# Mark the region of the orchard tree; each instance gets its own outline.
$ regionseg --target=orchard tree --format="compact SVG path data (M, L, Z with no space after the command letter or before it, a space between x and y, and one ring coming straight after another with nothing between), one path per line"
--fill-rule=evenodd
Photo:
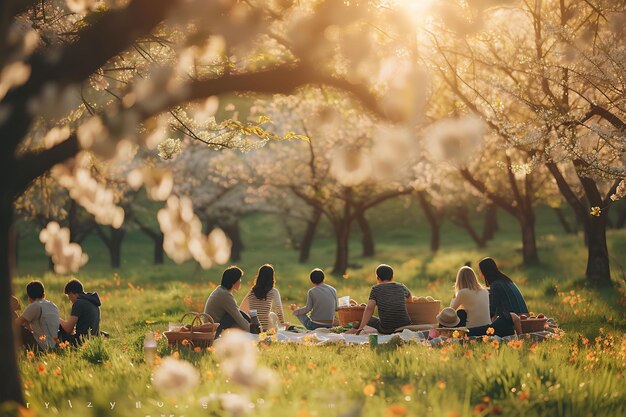
M34 181L55 167L51 175L101 224L121 227L125 214L110 191L91 176L92 158L109 159L133 152L137 146L154 146L161 142L161 152L167 155L177 152L178 143L167 135L178 110L191 103L232 92L289 93L306 84L324 84L350 92L367 108L386 117L400 119L413 112L411 92L416 83L402 68L401 37L391 37L398 47L388 48L379 29L384 18L401 34L408 31L400 14L378 8L376 2L297 2L163 0L55 1L34 2L11 0L2 2L0 61L0 190L0 294L5 310L0 315L0 329L5 336L0 344L0 370L6 378L0 389L0 401L23 403L15 354L8 299L10 295L14 259L13 202ZM167 253L179 260L192 256L208 266L216 254L207 238L197 232L199 224L188 200L171 196L159 217ZM238 138L266 134L255 125L213 123L213 129L235 132L207 145L219 148L237 147ZM65 233L50 225L40 237L47 242L70 243ZM79 248L71 246L72 259L62 269L70 271L85 262ZM43 125L61 128L42 146L42 138L32 132ZM212 101L195 107L200 116L211 118ZM153 181L154 175L142 171L140 180L136 174L133 183ZM172 240L174 227L183 241ZM66 259L57 255L59 263Z
M273 101L255 102L255 110L267 115L282 136L299 128L306 136L300 142L284 143L274 143L256 152L264 156L256 156L257 177L263 179L265 185L289 191L311 207L314 216L324 215L333 227L336 243L336 254L333 270L335 274L345 274L349 264L349 239L353 223L358 223L365 239L366 255L371 255L373 250L373 237L365 216L367 210L389 199L412 193L412 155L416 154L416 136L411 128L387 125L361 112L350 99L336 92L323 89L308 89L299 95L291 97L274 97ZM317 222L320 218L314 218L311 223Z
M491 9L478 27L457 37L431 36L440 75L467 108L483 117L498 134L503 148L516 148L518 152L526 155L522 163L532 172L544 166L554 178L561 193L583 225L588 244L587 279L591 285L606 285L611 283L606 233L609 205L624 194L617 190L625 175L624 156L626 149L624 66L624 3L616 0L569 1L536 0L512 3L511 7ZM467 180L482 187L472 176L466 173Z

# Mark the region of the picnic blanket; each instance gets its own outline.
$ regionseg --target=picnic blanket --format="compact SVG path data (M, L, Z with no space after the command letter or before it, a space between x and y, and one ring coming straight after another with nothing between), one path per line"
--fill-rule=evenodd
M357 334L335 333L329 332L328 329L318 329L301 333L297 333L289 331L278 331L275 339L279 342L312 345L340 344L351 345L365 344L369 343L369 334L355 335ZM459 338L449 338L442 336L428 340L428 331L413 331L406 329L401 332L388 335L378 335L378 344L387 344L395 338L399 338L402 342L412 342L428 344L431 346L438 346L447 343L461 343L463 340ZM505 343L514 340L530 340L538 342L554 337L563 333L556 323L555 319L548 319L547 323L548 325L543 331L503 337L495 336L486 336L491 340L497 340L498 342ZM482 340L484 336L477 336L469 339L478 339ZM255 340L259 340L259 335L251 335Z

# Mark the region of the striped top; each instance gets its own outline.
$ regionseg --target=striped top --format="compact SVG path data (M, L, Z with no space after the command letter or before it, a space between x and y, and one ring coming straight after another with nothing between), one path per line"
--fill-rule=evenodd
M240 305L240 310L247 312L252 309L252 310L256 309L259 320L264 330L268 330L269 320L269 314L271 310L276 314L281 324L284 324L284 317L282 304L280 294L276 288L272 288L267 294L265 299L258 299L251 289L242 301Z
M504 313L512 312L517 314L528 313L528 309L524 299L516 285L512 282L502 279L498 279L491 283L489 290L489 297L490 313L492 317L501 315Z
M406 299L412 296L406 285L393 281L379 284L372 287L370 294L369 299L375 301L378 309L381 330L386 333L391 333L397 328L411 324L406 308Z

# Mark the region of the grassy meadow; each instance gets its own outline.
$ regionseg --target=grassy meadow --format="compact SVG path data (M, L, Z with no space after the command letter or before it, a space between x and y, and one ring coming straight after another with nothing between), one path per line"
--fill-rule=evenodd
M537 226L541 265L522 269L519 235L516 223L499 212L500 230L485 250L477 250L464 231L448 224L443 228L442 249L434 256L428 249L429 231L415 204L407 206L394 201L367 214L376 237L376 257L361 258L358 230L351 241L352 267L344 278L327 276L327 281L343 294L364 302L374 281L374 267L382 261L394 266L397 280L405 283L415 295L430 295L447 304L452 296L456 270L469 260L475 266L483 256L493 256L520 287L531 310L557 319L565 333L559 340L497 346L491 341L432 348L415 344L394 344L372 349L368 346L307 346L270 343L259 346L260 363L276 371L276 389L250 392L254 406L249 415L264 416L330 417L340 415L388 416L423 415L451 417L492 415L521 416L577 416L626 415L626 338L626 295L623 268L626 264L626 230L610 231L609 238L616 289L593 291L583 285L586 255L581 236L565 235L551 211L539 209ZM83 349L67 348L50 354L30 356L25 353L20 358L24 388L31 411L43 416L214 416L227 414L210 395L245 390L224 379L212 352L183 350L175 354L192 362L201 372L201 383L192 393L178 398L163 397L151 385L152 368L143 362L142 343L146 331L165 331L169 322L176 322L184 312L202 309L205 299L219 281L221 268L204 271L193 263L153 266L151 241L132 229L123 243L123 265L117 272L109 269L107 251L94 235L82 245L91 260L77 276L89 291L98 291L103 301L101 329L110 332L110 339L90 341ZM334 258L334 244L328 225L322 225L308 264L297 264L297 252L289 247L283 225L274 216L258 214L247 217L241 225L245 247L240 265L246 272L242 288L235 296L241 301L259 266L269 261L277 270L277 282L290 322L297 322L286 306L292 302L303 304L309 287L308 272L314 267L330 268ZM25 303L25 283L34 278L44 281L48 298L58 304L63 318L69 314L70 304L61 292L68 278L47 273L47 259L35 233L23 231L19 246L18 277L14 280L15 292ZM158 350L161 358L173 354L161 339Z

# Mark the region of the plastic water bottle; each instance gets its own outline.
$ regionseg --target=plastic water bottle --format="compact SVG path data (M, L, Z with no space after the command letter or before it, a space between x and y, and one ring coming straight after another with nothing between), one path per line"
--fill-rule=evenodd
M262 327L258 318L257 311L256 309L253 309L248 311L251 319L250 328L250 333L254 334L258 334L262 331Z
M265 330L273 329L277 332L279 330L280 322L278 317L276 313L272 312L269 313L268 322L268 326L269 328Z
M149 366L153 365L156 354L157 348L157 342L154 336L154 332L147 332L144 341L144 360Z

